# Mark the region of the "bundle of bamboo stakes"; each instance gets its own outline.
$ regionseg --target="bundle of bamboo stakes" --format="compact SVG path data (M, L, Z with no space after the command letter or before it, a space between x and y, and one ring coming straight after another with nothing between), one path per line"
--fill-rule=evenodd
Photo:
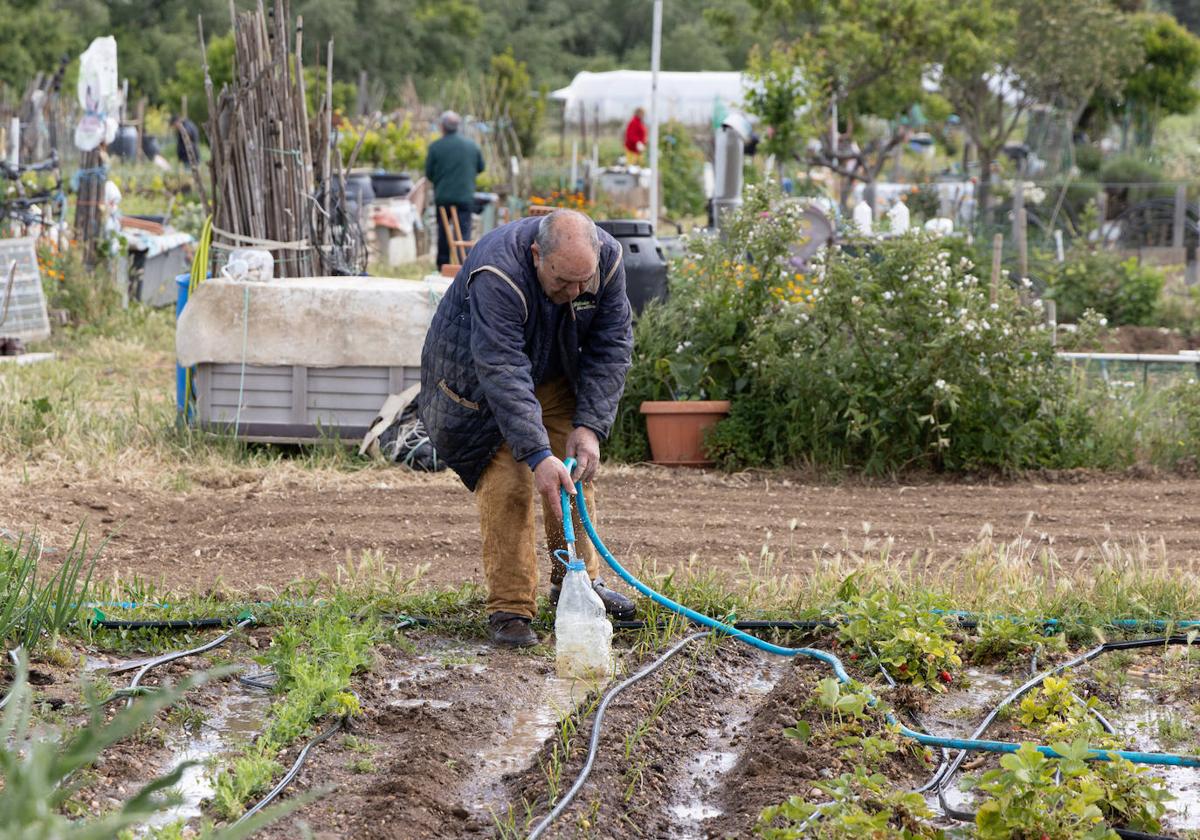
M306 103L302 53L302 18L297 19L292 38L288 0L276 0L269 15L260 0L255 11L231 12L234 21L235 55L233 84L215 96L205 58L205 74L209 113L206 129L212 151L211 170L214 199L213 249L226 252L241 247L268 249L275 259L277 277L306 277L328 272L336 243L330 207L339 194L344 207L344 185L332 175L328 93L311 127ZM325 90L331 89L331 42Z

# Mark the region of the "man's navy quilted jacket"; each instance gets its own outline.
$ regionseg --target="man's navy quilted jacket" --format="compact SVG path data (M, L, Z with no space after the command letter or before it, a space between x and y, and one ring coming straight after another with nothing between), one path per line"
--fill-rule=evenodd
M477 242L439 305L424 344L419 412L438 453L472 491L496 451L507 441L515 458L523 461L550 446L534 391L548 369L552 353L559 353L560 365L576 397L574 424L592 429L602 440L610 434L632 353L631 309L626 294L620 244L602 230L598 272L584 292L567 307L566 317L555 318L557 306L546 296L538 280L530 251L540 219L528 218L498 227ZM555 322L562 325L553 335Z

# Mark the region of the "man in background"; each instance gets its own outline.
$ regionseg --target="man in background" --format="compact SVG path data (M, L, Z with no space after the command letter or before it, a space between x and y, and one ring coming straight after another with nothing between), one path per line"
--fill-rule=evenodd
M485 168L482 154L478 146L460 133L461 117L453 111L445 111L440 120L443 136L429 146L425 167L425 175L433 186L438 220L437 265L439 270L451 261L449 243L454 231L445 229L443 222L443 209L446 220L452 218L451 207L456 211L462 240L470 240L475 196L476 178Z

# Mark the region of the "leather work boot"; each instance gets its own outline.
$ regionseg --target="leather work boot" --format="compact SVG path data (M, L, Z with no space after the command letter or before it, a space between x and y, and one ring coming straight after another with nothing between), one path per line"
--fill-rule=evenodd
M619 592L608 588L601 579L597 578L593 584L593 589L600 598L604 605L607 613L617 620L621 621L632 620L636 614L636 606L632 600ZM553 583L550 588L549 596L552 604L557 605L561 589L559 583Z
M493 644L508 647L530 647L538 644L540 640L530 625L530 619L523 616L504 612L495 612L488 617L490 637Z

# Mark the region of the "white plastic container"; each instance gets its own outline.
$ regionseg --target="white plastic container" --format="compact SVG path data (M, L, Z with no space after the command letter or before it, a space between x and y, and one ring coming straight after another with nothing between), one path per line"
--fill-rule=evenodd
M603 603L594 590L583 563L578 561L570 564L563 580L556 613L555 627L557 672L560 677L591 680L603 680L611 676L613 668L611 645L613 629L606 616Z

